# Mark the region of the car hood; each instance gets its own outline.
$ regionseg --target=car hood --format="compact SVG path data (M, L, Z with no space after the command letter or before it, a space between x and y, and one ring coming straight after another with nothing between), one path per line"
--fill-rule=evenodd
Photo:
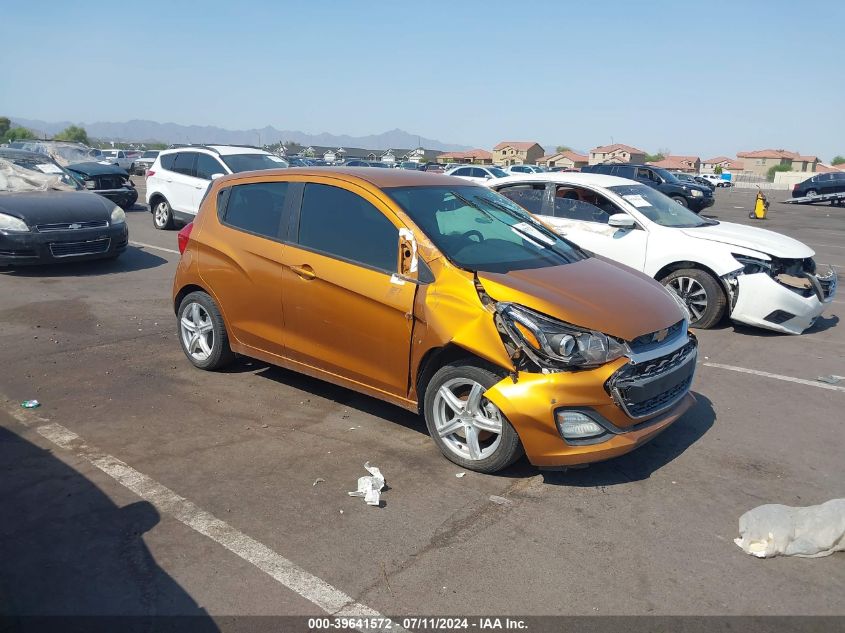
M83 162L67 165L66 169L89 176L110 175L117 174L128 178L128 171L113 164L106 164L98 162Z
M478 277L487 293L495 300L517 303L571 324L601 332L629 341L641 335L651 333L673 325L684 317L678 305L660 284L642 273L600 257L591 257L573 263L560 266L498 273L478 272Z
M802 259L814 256L814 251L803 243L792 238L764 229L726 222L721 222L716 225L682 229L685 234L692 237L741 247L762 252L774 257L792 259Z
M99 220L109 220L114 204L99 195L84 191L39 191L31 192L0 194L0 212L15 216L22 219L30 226L37 224Z

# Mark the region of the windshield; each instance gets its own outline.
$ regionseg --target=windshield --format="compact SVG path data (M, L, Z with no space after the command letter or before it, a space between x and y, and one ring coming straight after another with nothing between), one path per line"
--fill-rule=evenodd
M40 157L20 156L13 157L0 153L0 192L42 191L50 189L61 190L77 190L82 188L79 182L68 172L47 156Z
M679 182L677 177L670 172L664 169L660 168L651 167L651 169L665 181L671 183L675 183Z
M279 157L267 154L236 154L232 155L222 155L220 157L233 173L249 171L284 168L288 166L287 162Z
M107 151L103 151L103 155L112 158L117 157L118 153L116 150L105 150Z
M620 196L635 208L639 212L653 222L665 227L688 228L717 224L717 222L703 218L651 187L644 185L636 184L636 185L609 186L609 190Z
M446 187L414 187L386 189L387 193L396 201L445 256L456 265L466 270L503 273L515 270L542 268L563 265L586 258L586 254L575 246L563 240L521 208L503 196L486 188L467 186L450 186Z
M494 167L488 167L487 170L497 178L506 177L510 175L500 168Z
M144 158L156 158L160 152L156 151L147 151L143 153L141 157Z

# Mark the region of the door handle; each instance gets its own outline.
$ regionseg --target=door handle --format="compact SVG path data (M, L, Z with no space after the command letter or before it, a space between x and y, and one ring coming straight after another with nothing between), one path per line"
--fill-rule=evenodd
M315 279L317 275L309 265L305 264L301 266L289 266L292 271L305 280L311 280Z

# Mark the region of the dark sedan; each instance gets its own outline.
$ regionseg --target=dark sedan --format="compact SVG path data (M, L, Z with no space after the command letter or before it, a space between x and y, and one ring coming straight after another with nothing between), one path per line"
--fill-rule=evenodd
M71 173L43 154L11 149L0 149L0 265L40 264L116 257L127 248L128 232L123 209L105 198L84 189Z
M125 170L119 167L95 162L83 162L69 165L65 168L80 180L84 187L110 200L124 209L130 209L138 199L138 193Z
M794 185L792 193L792 197L813 197L820 195L845 192L845 172L833 172L818 174L798 184Z

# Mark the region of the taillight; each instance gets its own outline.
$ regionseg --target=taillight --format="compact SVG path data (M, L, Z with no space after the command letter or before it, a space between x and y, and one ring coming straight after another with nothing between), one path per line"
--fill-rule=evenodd
M799 186L799 183L797 183L793 185L793 191L797 190Z
M154 175L155 173L155 171L151 170L147 170L146 175L147 178Z
M183 227L178 233L177 237L178 241L178 247L180 254L183 254L186 248L189 241L193 226L193 221Z

